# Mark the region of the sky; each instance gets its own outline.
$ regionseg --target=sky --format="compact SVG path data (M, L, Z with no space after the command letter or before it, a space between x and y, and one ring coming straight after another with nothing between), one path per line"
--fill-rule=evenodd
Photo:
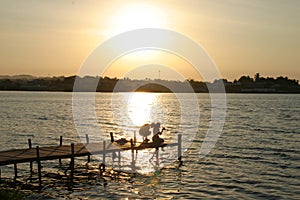
M0 0L0 75L6 75L29 74L37 76L64 76L75 75L93 50L103 42L115 35L131 30L142 28L161 28L175 31L188 37L203 47L217 66L222 77L232 80L243 75L253 76L258 72L263 76L286 76L300 80L300 0L197 0L123 1L113 0L109 1L87 0L29 0L25 1L15 0ZM169 53L156 51L144 51L127 54L112 63L102 75L114 77L149 78L178 79L179 77L201 79L201 77L189 63L175 55Z

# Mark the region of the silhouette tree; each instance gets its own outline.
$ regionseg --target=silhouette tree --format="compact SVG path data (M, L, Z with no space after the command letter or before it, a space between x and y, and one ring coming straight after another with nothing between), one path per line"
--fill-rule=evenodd
M258 73L256 73L254 78L255 82L258 82L260 79L260 74Z
M248 76L242 76L238 81L238 82L243 83L252 83L253 82L253 78L251 78Z

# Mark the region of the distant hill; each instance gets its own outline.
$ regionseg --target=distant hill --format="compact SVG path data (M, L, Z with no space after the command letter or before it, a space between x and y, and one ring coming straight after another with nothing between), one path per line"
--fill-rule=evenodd
M9 75L0 75L0 79L25 79L30 80L38 78L38 77L30 75L11 75L13 76Z

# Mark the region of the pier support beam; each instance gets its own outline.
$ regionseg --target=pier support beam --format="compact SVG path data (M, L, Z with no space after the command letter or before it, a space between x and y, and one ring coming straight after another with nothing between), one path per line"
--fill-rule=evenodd
M17 176L17 163L14 163L14 179L16 182Z
M110 132L111 143L115 142L114 141L114 137L112 132Z
M121 151L119 149L118 154L118 166L120 170L121 167Z
M31 139L28 139L29 150L30 149L32 149L32 144ZM33 168L32 161L30 161L30 171L31 175L33 172Z
M105 164L106 160L105 162L106 156L106 142L107 141L103 140L103 148L102 155L103 157L102 162L99 166L99 170L102 177L103 173L104 171L105 173L105 166L106 168Z
M86 134L86 144L89 144L89 136L90 135Z
M106 161L105 163L106 157L106 142L104 139L103 144L103 161L102 161L104 165L105 166ZM105 167L104 170L105 172Z
M90 135L86 134L86 145L90 144L89 143L89 136ZM89 164L90 160L90 153L87 158L87 161Z
M41 175L41 168L40 157L39 146L36 146L36 152L37 158L38 172L39 185L40 189L42 184Z
M133 150L134 145L133 140L134 139L130 139L131 150L132 149Z
M71 155L70 170L71 170L70 175L70 187L74 186L73 185L74 173L74 161L75 163L74 158L75 158L74 155L74 143L71 143Z
M181 163L182 161L182 135L180 134L178 134L178 159Z
M64 137L60 136L60 146L62 146L63 138ZM59 165L61 165L61 158L59 158Z
M134 146L133 139L130 139L131 151L132 162L131 163L132 172L135 172L135 165L134 150Z
M134 137L133 142L135 145L137 141L136 136L136 131L134 131Z

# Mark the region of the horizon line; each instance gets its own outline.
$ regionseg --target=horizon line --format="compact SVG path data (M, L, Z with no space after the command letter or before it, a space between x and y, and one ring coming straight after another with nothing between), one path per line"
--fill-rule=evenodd
M236 79L236 81L242 77L251 77L250 75L240 75L240 77L239 78L235 78L232 80L230 80L224 77L220 77L219 79L215 79L211 81L202 80L191 78L185 78L184 80L174 79L170 79L152 78L144 77L146 78L140 78L122 77L118 77L102 76L84 75L86 76L72 75L60 75L54 76L56 75L51 76L51 75L46 76L42 75L20 74L11 75L5 74L4 75L0 74L0 79L4 79L6 77L20 77L24 76L25 77L38 78L51 78L68 77L77 76L82 78L87 77L100 77L104 78L106 77L112 79L116 79L114 78L121 80L127 79L127 78L131 80L155 80L174 81L182 81L187 80L192 81L190 80L201 82L212 82L223 79L223 80L227 80L229 82L234 82ZM299 81L299 79L293 78L291 78L285 75L280 75L275 77L271 76L260 76L260 78L273 78L275 79L280 77L287 78L291 80L294 80ZM254 79L255 77L255 75L258 74L260 75L260 73L256 73L253 77Z

